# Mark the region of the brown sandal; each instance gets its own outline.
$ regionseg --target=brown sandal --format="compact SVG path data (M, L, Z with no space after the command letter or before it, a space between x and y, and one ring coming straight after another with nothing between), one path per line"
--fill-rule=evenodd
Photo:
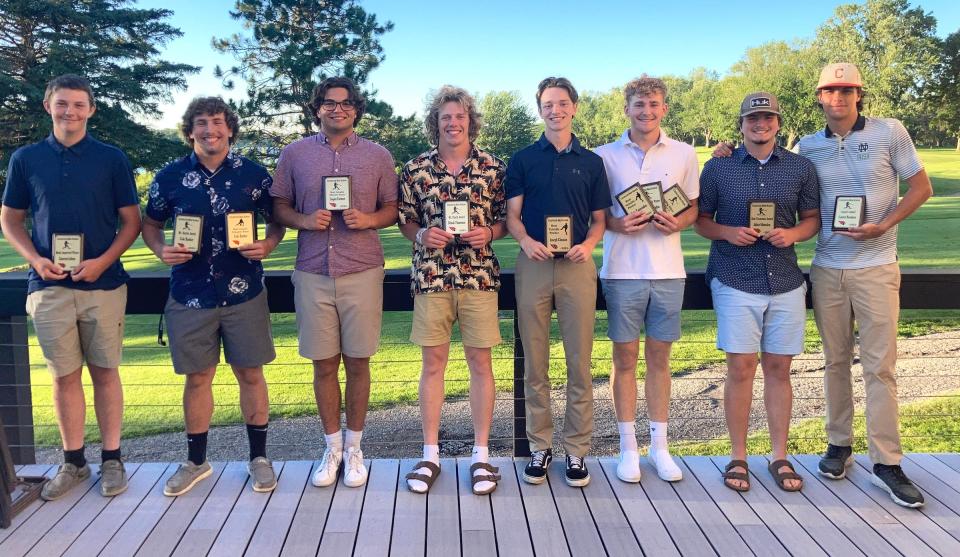
M497 488L496 484L501 478L498 467L495 467L487 463L479 462L471 465L470 470L473 493L477 495L484 495L492 493ZM491 482L494 484L491 488L484 490L479 490L475 487L478 483L484 481ZM475 474L475 470L484 470L490 474Z
M739 492L745 492L750 490L750 483L749 470L747 462L743 460L731 460L726 466L722 475L726 487ZM729 480L739 480L747 484L742 486L732 484ZM735 472L731 470L737 467L743 468L746 472Z
M768 466L768 470L773 477L778 487L784 491L789 492L796 492L801 490L803 486L803 477L796 473L794 467L790 461L782 459L771 462ZM788 488L785 484L785 480L800 480L800 485L794 488ZM783 467L788 467L790 472L782 472L778 471Z
M429 491L436 479L440 473L440 467L432 462L428 461L421 461L414 465L413 469L410 473L406 474L405 479L410 480L418 480L426 484L427 488L423 491L418 491L413 489L408 482L407 486L409 490L415 493L425 493ZM421 468L426 468L432 472L430 476L415 471Z

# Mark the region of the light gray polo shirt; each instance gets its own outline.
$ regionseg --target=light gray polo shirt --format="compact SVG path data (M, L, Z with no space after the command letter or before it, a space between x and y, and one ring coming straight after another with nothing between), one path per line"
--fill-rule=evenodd
M889 264L897 261L896 226L881 236L866 240L855 240L832 232L836 196L842 195L866 195L866 223L878 223L895 210L898 202L898 186L900 178L907 179L917 174L923 168L909 134L899 120L887 118L868 118L860 116L851 132L844 137L835 134L828 128L802 138L798 145L799 153L811 160L816 168L820 184L820 197L821 229L817 241L813 264L822 267L838 269L857 269Z

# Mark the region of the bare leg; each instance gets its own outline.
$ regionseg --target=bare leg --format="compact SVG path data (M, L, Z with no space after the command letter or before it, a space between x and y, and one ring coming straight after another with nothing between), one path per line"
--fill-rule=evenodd
M85 398L82 386L82 367L67 375L53 378L53 399L64 450L76 450L84 446L85 426Z
M269 419L269 407L268 390L262 367L247 368L233 367L233 371L238 381L240 396L240 406L244 417L245 423L259 425L267 423Z
M88 364L88 368L93 382L95 411L101 435L103 450L114 450L120 447L123 412L124 395L118 368L105 368Z
M611 381L617 422L634 422L636 418L637 404L637 386L636 371L639 349L639 340L629 342L613 342L613 369L611 375Z
M371 380L370 373L369 358L356 358L343 355L343 360L346 373L345 408L347 428L354 431L363 431L369 403Z
M653 339L646 337L645 342L645 356L647 369L644 387L650 421L659 422L668 422L669 406L671 392L671 378L669 364L672 343Z
M745 460L747 455L746 446L747 432L752 401L752 389L758 360L756 354L746 354L726 353L728 371L724 391L724 407L726 422L731 442L731 460ZM747 488L747 483L740 480L727 480L733 485L738 485L742 488ZM747 472L737 466L731 471L740 472Z
M216 371L216 366L202 371L186 375L183 398L184 415L187 434L196 434L208 431L213 413L213 405L212 384Z
M492 368L491 348L478 348L463 346L470 373L470 403L475 439L475 445L482 447L488 445L494 407L495 389Z
M328 435L334 434L340 430L341 391L338 376L340 360L340 355L322 360L313 361L314 373L314 390L316 403L324 432Z
M448 361L449 343L435 346L422 346L422 370L419 387L419 393L423 435L425 445L437 445L438 441L441 410L444 399L444 373ZM472 386L471 388L471 401L472 399Z
M793 356L764 353L760 355L764 379L764 401L772 447L772 456L774 460L786 459L786 447L792 411L793 396L790 378L790 369ZM795 489L801 486L802 482L798 480L789 479L784 481L784 488ZM780 467L779 472L785 472L790 471L788 467Z

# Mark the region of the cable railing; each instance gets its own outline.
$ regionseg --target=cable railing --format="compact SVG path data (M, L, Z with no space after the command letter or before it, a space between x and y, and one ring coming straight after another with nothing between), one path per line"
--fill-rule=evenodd
M899 365L904 443L959 444L960 372L954 364L960 351L960 272L904 272L901 287L902 314ZM164 273L139 273L128 284L128 319L121 374L127 398L123 445L137 445L157 435L182 435L182 377L173 374L168 348L157 344L156 323L167 296L168 276ZM52 385L23 309L26 289L25 274L0 274L0 413L15 462L34 463L38 453L56 451L60 442L52 397ZM390 271L384 282L384 324L379 353L371 359L371 402L364 442L367 456L415 456L421 443L417 390L421 362L419 347L408 342L410 315L412 308L407 271ZM670 403L671 441L678 451L722 450L726 435L723 412L724 356L715 349L715 328L709 291L701 273L691 273L687 279L683 318L685 336L674 345L672 361L673 397ZM270 447L288 458L314 458L322 438L314 400L312 365L298 355L295 324L288 314L293 312L293 291L288 272L273 271L266 278L278 358L263 367L271 395ZM502 344L493 349L493 377L496 388L490 443L492 452L522 456L528 454L523 386L524 351L516 323L513 274L506 271L499 298ZM807 319L806 352L795 358L791 374L794 391L794 414L790 442L795 448L824 444L823 361L811 314ZM605 337L606 315L602 294L598 292L594 349L591 360L595 388L593 445L598 452L615 452L618 439L610 384L612 343ZM447 392L441 423L441 447L451 452L468 451L473 441L468 401L470 377L459 339L455 336L444 381ZM237 384L227 364L221 363L214 385L215 399L212 428L242 427ZM562 344L554 321L550 339L552 396L557 433L562 429L565 371ZM763 444L766 418L762 403L763 374L758 368L754 388L754 405L750 415L751 443ZM641 346L638 368L638 433L643 442L646 407L642 381L645 365ZM89 378L85 377L88 440L98 435ZM222 440L222 454L242 453L243 447L233 438ZM860 381L853 399L860 405L865 399ZM861 409L853 419L859 433L865 419ZM211 432L210 451L217 452L219 435ZM947 422L947 427L912 427L916 424ZM342 368L338 382L346 385ZM861 432L854 444L864 444Z

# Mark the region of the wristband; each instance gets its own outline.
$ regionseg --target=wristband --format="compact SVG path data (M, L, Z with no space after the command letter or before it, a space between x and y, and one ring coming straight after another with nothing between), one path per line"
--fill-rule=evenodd
M416 234L415 238L415 242L420 245L422 246L423 244L423 235L427 230L427 228L421 228Z

